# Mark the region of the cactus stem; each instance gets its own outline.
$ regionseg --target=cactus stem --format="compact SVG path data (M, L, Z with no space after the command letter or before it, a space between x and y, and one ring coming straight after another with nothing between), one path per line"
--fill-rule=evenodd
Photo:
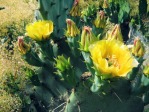
M50 6L51 5L52 6L56 4L55 2L51 2Z
M48 13L48 11L45 11L46 16Z
M61 15L59 13L56 17L57 20Z
M43 82L41 83L43 87L44 87L52 94L55 99L56 97L56 96L52 90L44 83Z
M68 7L64 8L65 11L69 10L68 9Z
M58 29L57 32L58 34L60 31L60 29Z

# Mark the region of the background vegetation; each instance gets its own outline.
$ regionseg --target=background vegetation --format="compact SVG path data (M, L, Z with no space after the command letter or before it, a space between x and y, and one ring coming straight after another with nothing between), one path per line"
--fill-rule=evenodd
M0 8L1 6L2 10L0 10L0 49L1 53L0 54L0 112L21 112L25 104L22 101L26 95L24 90L27 82L29 83L25 73L24 68L30 66L24 62L21 58L21 56L18 51L17 46L16 40L19 35L24 35L25 29L24 29L26 24L32 21L33 21L34 15L34 11L36 8L36 1L34 0L30 1L24 0L0 0Z

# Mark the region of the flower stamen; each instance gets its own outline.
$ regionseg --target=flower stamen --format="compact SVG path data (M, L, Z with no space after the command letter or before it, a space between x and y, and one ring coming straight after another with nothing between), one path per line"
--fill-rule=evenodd
M107 60L108 64L109 67L113 65L115 67L120 68L120 64L119 64L118 60L115 55L110 56L109 54L105 59Z

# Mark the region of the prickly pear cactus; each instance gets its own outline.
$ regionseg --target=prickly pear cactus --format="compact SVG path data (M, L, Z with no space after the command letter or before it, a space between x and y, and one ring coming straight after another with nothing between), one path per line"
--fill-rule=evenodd
M35 67L35 70L30 69L26 69L27 75L31 82L31 83L26 91L30 100L25 111L29 111L33 106L35 111L44 112L52 111L57 112L61 111L68 112L137 112L143 112L144 108L149 102L149 88L149 82L147 70L146 71L148 64L144 65L144 55L146 55L146 44L143 40L143 36L134 31L132 24L130 22L130 27L131 31L129 33L130 40L125 39L124 31L121 28L125 21L129 19L129 10L130 12L129 3L125 0L120 1L114 0L106 0L102 1L94 0L39 0L39 10L36 11L35 16L37 20L33 23L26 26L26 33L25 37L18 37L18 46L24 60L28 62L31 65ZM138 36L137 39L131 38L134 34ZM145 71L143 74L143 67ZM132 45L127 45L126 43L130 44Z
M39 11L36 12L35 14L36 14L35 16L37 20L41 19L48 20L52 20L54 23L54 37L62 37L63 35L64 29L63 29L66 25L65 21L67 17L68 19L69 15L69 12L74 2L72 1L74 0L65 1L67 0L41 0L37 1L39 2Z
M92 93L89 88L84 88L83 84L81 84L75 89L73 91L70 97L69 98L68 103L66 107L65 112L80 112L78 111L87 112L101 112L99 111L108 112L131 112L135 111L142 112L143 110L143 103L141 99L132 95L130 95L130 83L128 80L119 78L114 78L116 79L112 79L109 83L104 85L100 90L98 93ZM85 81L84 83L86 83ZM122 83L124 84L121 84Z

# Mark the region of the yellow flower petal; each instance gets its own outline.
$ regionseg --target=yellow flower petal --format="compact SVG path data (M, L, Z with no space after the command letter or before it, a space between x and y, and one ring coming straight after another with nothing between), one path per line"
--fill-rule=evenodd
M103 74L111 74L113 76L122 76L122 77L126 76L128 72L132 70L133 67L137 67L138 66L138 62L134 59L129 50L128 47L121 42L116 40L102 40L90 45L90 47L89 48L93 62L97 70Z
M38 41L47 40L45 39L49 38L50 35L53 31L53 22L51 21L38 21L31 24L29 24L26 26L26 30L27 34L26 32L27 36L28 36L34 40Z

